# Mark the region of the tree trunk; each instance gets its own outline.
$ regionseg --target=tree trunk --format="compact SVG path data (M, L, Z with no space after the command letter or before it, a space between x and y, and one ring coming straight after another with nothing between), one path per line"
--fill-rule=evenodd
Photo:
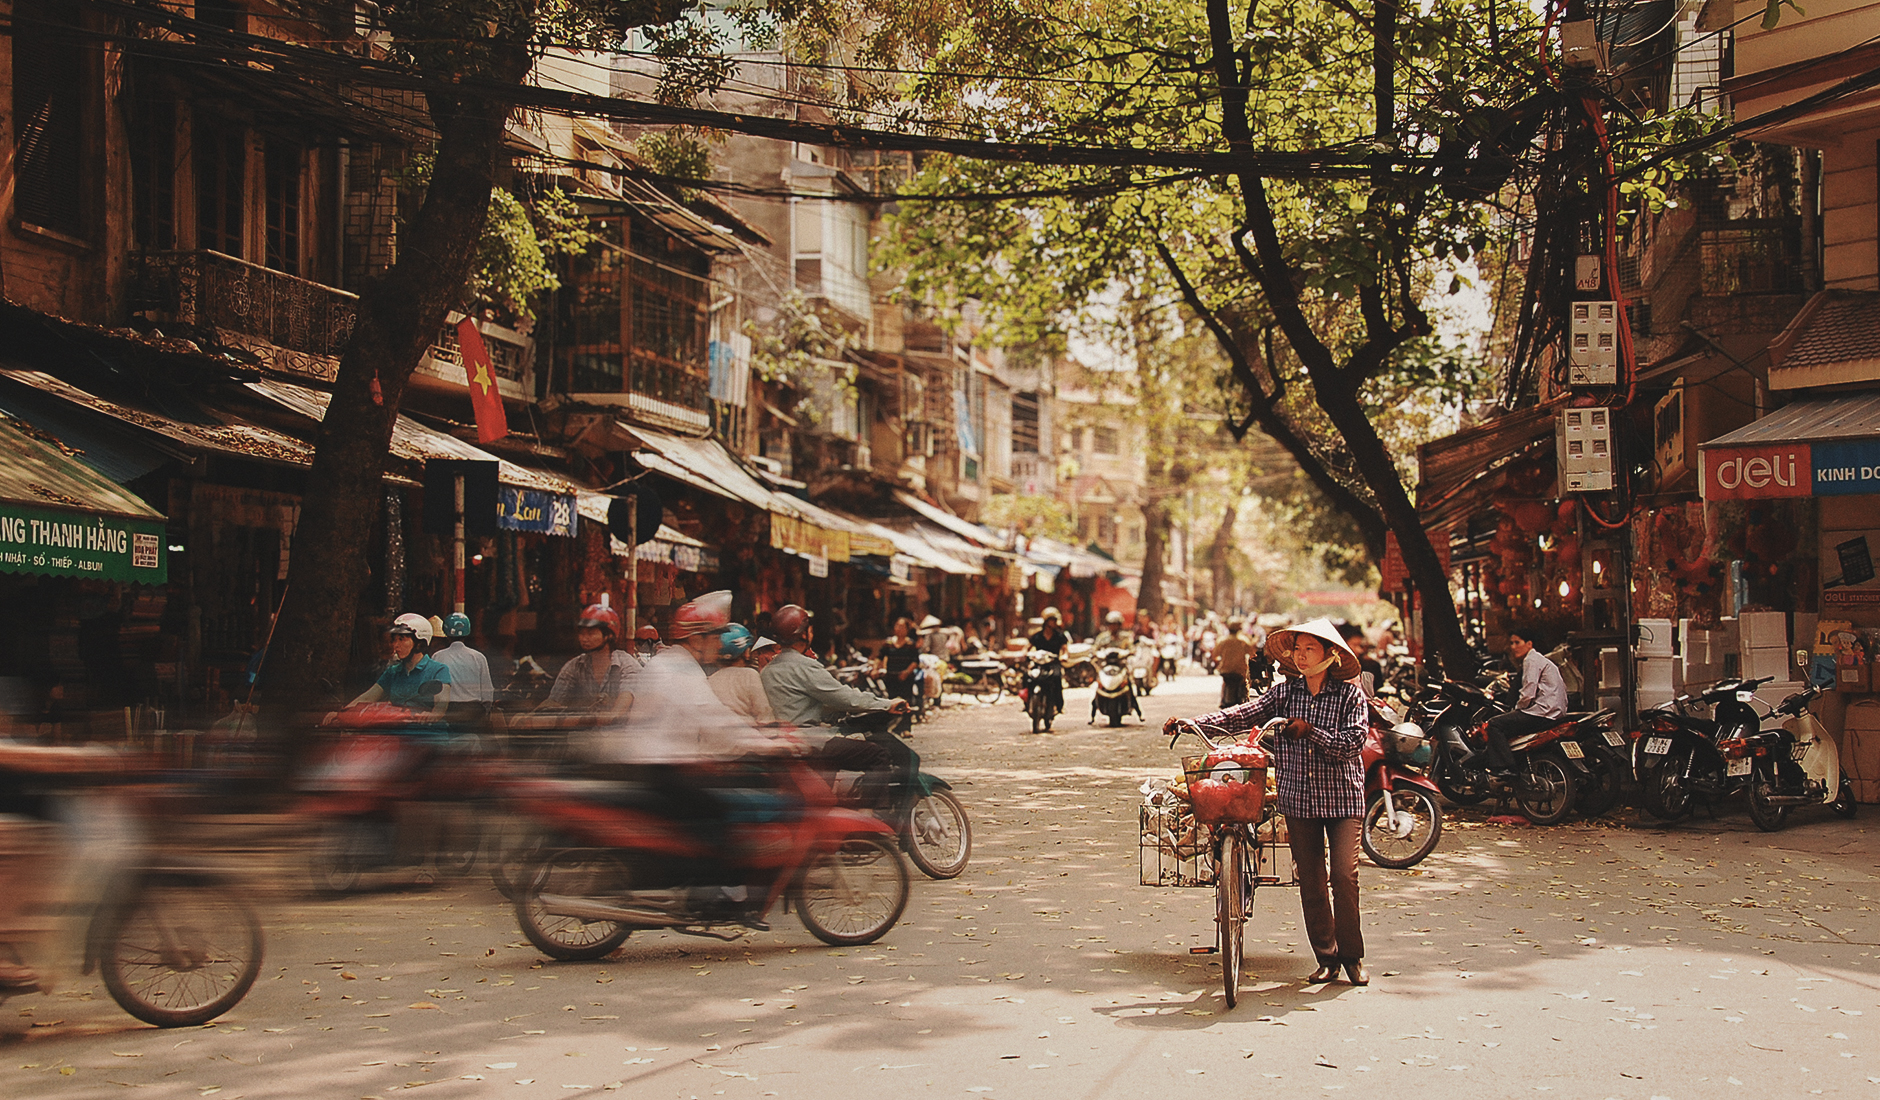
M1141 507L1145 526L1144 543L1145 553L1137 605L1139 610L1146 612L1158 625L1167 609L1162 587L1165 571L1164 563L1170 519L1165 502L1161 498L1151 495Z
M501 101L430 95L429 109L438 136L433 173L420 211L400 237L398 259L383 277L362 292L355 328L341 359L328 412L320 427L289 569L288 590L270 663L270 707L283 711L330 705L345 677L354 622L369 575L366 544L385 495L383 476L391 435L407 380L439 333L448 310L459 305L485 223L509 110ZM508 48L498 76L518 85L531 66L526 49Z
M1238 520L1239 497L1232 497L1226 505L1221 523L1209 547L1207 558L1212 577L1211 594L1211 609L1218 614L1230 614L1236 605L1235 594L1236 590L1232 564L1232 552L1234 544L1234 530Z

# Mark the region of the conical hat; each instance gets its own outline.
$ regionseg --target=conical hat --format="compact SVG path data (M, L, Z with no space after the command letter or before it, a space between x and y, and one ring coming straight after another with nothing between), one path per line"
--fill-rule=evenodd
M1301 675L1293 662L1292 652L1295 634L1308 634L1324 642L1327 652L1335 657L1337 663L1329 673L1339 680L1353 680L1359 676L1361 669L1359 660L1346 644L1329 618L1321 617L1296 626L1277 629L1270 632L1265 648L1266 656L1288 675Z

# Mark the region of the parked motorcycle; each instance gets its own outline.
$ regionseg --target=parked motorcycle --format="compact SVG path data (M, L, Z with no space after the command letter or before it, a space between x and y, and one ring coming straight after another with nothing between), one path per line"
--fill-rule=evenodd
M1807 805L1828 805L1839 816L1850 819L1858 809L1849 783L1840 775L1838 743L1808 707L1822 691L1813 684L1778 704L1755 732L1732 730L1735 735L1719 741L1717 747L1726 764L1726 775L1745 777L1749 816L1763 832L1783 829L1792 810Z
M738 792L743 808L729 824L735 849L743 854L744 865L734 869L757 894L741 918L728 913L725 889L697 879L714 855L693 829L667 815L661 792L631 785L548 779L516 783L509 794L518 809L581 845L546 852L536 861L514 903L518 923L528 940L554 960L600 959L616 950L637 929L663 928L710 936L712 927L739 921L760 924L778 904L793 907L808 931L827 944L845 946L873 943L894 926L905 908L910 882L890 825L874 814L839 806L829 785L807 766L792 761L765 775L759 786Z
M1374 720L1361 754L1366 780L1367 809L1360 836L1362 849L1371 860L1381 866L1396 869L1412 867L1433 851L1441 837L1443 819L1436 785L1420 769L1429 765L1433 754L1423 729L1411 722L1388 724Z
M1691 814L1699 803L1712 806L1739 792L1748 782L1747 770L1732 776L1718 748L1719 741L1738 738L1760 729L1760 718L1750 703L1756 689L1772 678L1721 680L1694 696L1685 694L1640 714L1638 733L1632 744L1632 766L1640 788L1640 807L1663 822L1675 822ZM1701 707L1711 711L1709 718L1695 712Z
M1026 712L1031 720L1031 732L1050 731L1055 717L1060 710L1052 698L1051 686L1056 685L1061 696L1062 678L1060 657L1048 650L1034 649L1027 655L1022 690L1026 703Z
M1608 713L1607 721L1578 724L1573 740L1581 753L1577 758L1585 767L1587 773L1579 779L1574 809L1585 818L1597 818L1609 812L1623 801L1632 773L1629 742ZM1573 751L1563 739L1561 750L1571 755Z
M0 827L0 886L15 917L0 929L0 1000L58 988L56 943L82 943L82 973L98 972L111 998L135 1018L160 1027L196 1026L217 1018L242 1001L256 979L264 955L262 926L236 886L211 871L161 848L162 826L151 815L150 790L93 787L101 779L120 785L124 778L114 756L89 750L9 746L0 755L0 796L11 812Z
M292 812L311 823L316 836L309 863L314 885L320 892L337 894L355 891L367 877L402 870L425 882L436 872L463 874L473 869L481 847L481 817L471 802L489 787L492 773L475 740L396 731L411 725L410 712L385 704L370 704L338 712L330 725L338 734L296 786L303 793Z
M1515 775L1511 783L1497 779L1487 757L1485 722L1506 709L1479 686L1446 678L1426 705L1433 747L1430 775L1443 794L1459 805L1474 805L1492 796L1512 797L1519 811L1535 824L1552 825L1564 819L1575 808L1578 786L1588 773L1578 738L1612 719L1611 711L1565 714L1551 727L1510 739L1510 748L1515 760Z
M1119 648L1107 647L1096 654L1097 673L1092 701L1090 724L1094 723L1099 712L1107 717L1109 727L1121 726L1125 715L1133 712L1140 721L1143 716L1137 697L1134 677L1127 652Z

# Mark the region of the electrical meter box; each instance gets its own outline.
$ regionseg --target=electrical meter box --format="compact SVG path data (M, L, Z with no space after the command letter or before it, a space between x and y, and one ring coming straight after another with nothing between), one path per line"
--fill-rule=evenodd
M1564 408L1558 415L1556 436L1558 464L1563 492L1600 492L1613 490L1615 483L1615 467L1611 418L1612 410L1604 407Z
M1568 386L1613 386L1618 380L1619 307L1616 301L1584 301L1572 303L1568 337Z

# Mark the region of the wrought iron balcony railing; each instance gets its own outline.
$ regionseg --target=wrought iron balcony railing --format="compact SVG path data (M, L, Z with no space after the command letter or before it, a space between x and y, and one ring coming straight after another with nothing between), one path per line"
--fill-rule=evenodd
M203 251L147 251L138 258L132 307L155 320L182 323L259 340L286 351L337 358L349 339L356 320L358 295L257 265L222 253Z

